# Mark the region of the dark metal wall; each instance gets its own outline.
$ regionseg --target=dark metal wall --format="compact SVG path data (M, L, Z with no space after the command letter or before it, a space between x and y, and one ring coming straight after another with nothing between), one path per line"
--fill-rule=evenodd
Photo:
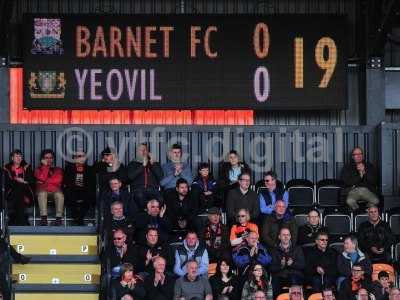
M377 136L373 128L365 126L361 127L351 126L340 127L328 126L311 127L307 126L263 126L239 127L185 126L167 127L145 126L108 126L106 130L101 126L82 126L76 127L54 126L5 126L0 126L0 146L1 151L0 164L4 164L8 159L8 155L12 149L18 148L23 151L27 160L34 166L38 166L40 151L45 148L53 148L57 153L57 165L64 165L64 157L70 157L70 150L81 148L93 154L89 158L91 163L98 158L100 153L107 145L116 147L122 162L127 163L134 158L137 144L144 141L149 143L153 154L162 163L166 161L169 146L177 142L181 143L188 161L191 165L193 170L197 170L198 162L211 161L213 172L217 173L219 163L225 156L230 149L235 149L242 154L244 159L253 168L253 175L256 180L260 179L262 172L271 169L276 170L280 178L285 181L295 178L306 178L315 182L324 178L333 178L338 176L344 162L348 160L351 149L356 146L360 146L366 150L367 159L377 164Z

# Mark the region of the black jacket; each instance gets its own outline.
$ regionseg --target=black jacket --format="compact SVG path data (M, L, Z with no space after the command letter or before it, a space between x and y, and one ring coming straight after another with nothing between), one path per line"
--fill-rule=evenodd
M190 191L185 198L181 201L177 192L176 191L167 194L165 199L166 207L166 212L168 219L170 222L173 230L179 230L181 229L178 224L178 220L186 220L187 224L187 228L191 228L192 222L197 214L198 210L198 204L191 196Z
M272 263L270 267L270 270L273 275L278 277L285 278L291 275L298 275L299 277L303 277L305 265L305 259L303 251L301 247L295 246L291 246L287 253L283 251L280 247L275 248L272 252ZM282 268L281 261L284 256L287 260L292 257L293 262L291 266L286 265Z
M320 225L318 225L314 227L307 223L302 226L301 225L298 229L297 241L298 245L314 244L317 236L320 231L327 232L327 228Z
M111 243L106 250L102 253L101 258L102 261L105 266L107 261L109 258L111 268L112 268L121 264L125 263L129 263L133 264L135 260L133 254L134 256L133 246L128 246L127 250L123 256L122 258L121 258L116 249L116 248L113 243Z
M371 291L374 295L376 300L388 300L389 298L389 293L383 289L383 288L380 282L379 281L375 281L372 283L372 287Z
M164 214L164 217L162 218L158 216L157 217L153 217L146 212L138 214L136 218L136 224L138 243L145 243L145 235L148 228L157 228L159 235L159 240L162 242L166 242L169 237L169 233L171 230L171 226L168 219Z
M133 252L135 271L139 273L144 272L150 273L154 272L153 264L151 260L146 267L146 258L147 250L151 252L152 256L158 255L162 257L166 260L166 266L167 270L172 271L174 262L172 254L170 250L166 244L158 243L153 246L147 244L137 244L134 248Z
M91 193L95 193L96 185L96 179L95 172L93 167L87 164L84 164L83 167L84 167L83 176L84 189L90 191ZM75 163L66 163L64 174L63 181L65 187L75 187L75 179L77 172Z
M33 190L34 190L35 179L32 168L29 164L24 161L22 161L20 165L24 170L22 177L28 184L20 183L15 180L14 179L16 175L12 168L13 164L11 163L6 164L3 169L4 173L5 196L8 197L14 189L22 189L27 192L25 196L28 196L32 201L34 198Z
M352 273L351 272L351 271L353 264L350 259L350 258L346 252L341 253L343 254L338 255L337 260L337 268L339 276L350 277ZM359 256L357 261L356 262L361 265L362 265L363 269L364 270L366 275L370 277L372 273L372 265L370 259L364 253L359 250L357 251Z
M230 162L221 162L219 166L218 186L222 189L227 189L232 184L229 179L229 171L231 170L231 166ZM239 166L241 167L241 173L250 173L251 175L251 170L249 166L244 162L239 162Z
M213 299L218 299L219 296L222 295L222 292L225 287L232 286L233 288L232 292L228 294L224 294L228 296L230 300L238 300L240 299L239 294L240 291L238 278L234 275L233 274L228 282L226 282L222 281L221 276L216 274L209 278L209 280L213 293Z
M351 277L347 278L342 282L341 287L338 294L338 300L351 300L356 299L355 295L357 294L358 290L356 291L352 291L352 288ZM372 284L370 279L366 276L360 283L360 289L364 288L369 292L371 292L372 288Z
M336 251L331 248L327 247L326 251L322 251L316 246L312 246L314 247L309 247L304 250L305 257L306 261L305 274L309 277L318 276L317 269L318 266L323 268L327 276L333 277L337 277L337 269L336 262L338 254Z
M369 189L372 193L377 193L377 188L378 180L377 171L375 167L370 163L364 161L366 174L361 178L358 172L354 163L346 164L343 168L341 174L341 178L346 186L345 192L349 192L352 187L365 187Z
M127 167L127 175L130 182L132 191L137 188L144 188L145 184L145 171L148 172L147 186L150 186L158 189L160 185L160 182L163 177L163 172L161 167L159 163L155 162L152 164L148 163L145 169L142 162L136 161L131 161Z
M374 225L368 221L362 223L358 230L358 237L359 245L360 249L370 257L372 261L384 261L389 262L391 254L391 246L395 243L395 238L391 231L389 226L385 221L380 220L377 225ZM376 254L371 251L371 247L374 246L385 249L384 253L381 255Z
M122 182L124 186L126 184L128 180L127 176L126 169L123 163L120 163L119 168L114 172L109 171L106 163L101 161L99 161L94 164L94 169L98 177L100 192L102 192L105 190L109 190L109 180L113 177L118 177Z
M125 189L121 189L117 195L117 193L113 193L111 190L107 190L102 193L100 197L100 202L103 208L103 210L105 217L110 217L111 213L110 212L110 207L113 202L118 201L122 202L124 207L124 214L128 216L133 219L137 213L138 209L136 204L133 199L132 195Z
M153 271L149 276L147 276L144 283L144 287L146 292L146 299L153 300L168 300L173 299L174 294L174 290L175 280L173 276L168 274L169 273L165 273L165 279L164 284L159 283L157 286L154 286L154 281L155 275Z
M256 221L259 215L260 211L258 198L257 193L249 189L244 195L238 186L237 188L230 190L227 196L226 201L226 210L228 222L234 222L236 214L238 210L244 208L249 210L251 219L252 221Z
M112 283L113 294L114 294L116 300L117 300L121 299L124 295L128 294L132 296L136 300L143 300L148 299L146 296L146 292L144 286L143 281L136 280L139 282L135 285L134 289L130 289L126 286L122 286L119 280L113 280Z

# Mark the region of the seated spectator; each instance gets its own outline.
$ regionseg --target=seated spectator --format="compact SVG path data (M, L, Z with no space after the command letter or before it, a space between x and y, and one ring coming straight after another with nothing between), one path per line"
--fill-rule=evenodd
M175 252L175 258L174 273L179 276L183 276L188 273L187 266L188 261L193 260L197 262L196 271L200 275L208 276L208 271L209 259L207 250L204 244L200 242L195 232L188 232L186 237L184 241L183 240L183 245L179 246Z
M283 200L287 208L289 204L289 195L287 191L285 191L284 185L279 181L277 179L277 174L273 171L269 171L264 174L263 178L264 184L264 188L259 190L258 195L259 202L260 206L260 212L262 216L269 215L274 211L276 200Z
M385 300L389 299L389 296L390 290L393 286L393 282L390 282L389 275L386 271L382 271L378 273L378 280L373 282L371 291L373 295L374 295L376 300Z
M157 229L159 234L159 238L161 242L166 242L169 238L169 234L171 227L169 222L166 216L166 207L165 205L160 208L160 202L156 199L151 199L147 204L147 211L141 213L137 215L136 222L136 227L138 232L137 236L138 238L138 242L142 242L145 240L145 236L149 228L153 228Z
M114 201L111 205L111 216L105 220L105 227L108 234L112 235L116 230L121 229L127 234L127 243L129 244L131 243L135 233L135 229L134 222L129 218L124 215L123 203L119 201Z
M337 261L337 266L339 278L338 279L338 290L340 290L340 286L342 281L346 278L351 277L352 273L352 268L351 266L357 263L361 265L366 277L370 277L372 273L372 265L369 259L362 251L358 249L358 242L355 236L352 235L345 238L344 243L344 249L343 253L338 256Z
M324 289L323 289L321 293L322 293L322 298L323 296L322 300L335 300L335 298L336 300L335 295L332 289L333 288L326 288Z
M113 237L113 242L102 254L102 261L105 266L108 260L110 261L110 266L112 270L113 276L116 274L120 274L120 268L123 263L129 263L133 264L134 260L133 253L133 246L127 244L127 238L126 234L123 230L119 229L114 232Z
M313 292L320 292L324 287L330 288L335 285L337 274L336 262L337 258L337 252L333 249L328 247L328 234L322 231L317 234L315 241L315 245L311 248L306 248L304 252L306 260L305 274L307 280L312 286Z
M9 211L14 211L10 216L9 225L19 225L23 226L29 224L26 214L26 208L33 202L34 196L32 187L35 180L31 166L23 159L22 151L18 150L13 150L10 155L10 162L4 166L4 175L5 195Z
M346 278L342 283L339 292L338 296L338 300L346 300L357 299L355 297L358 293L360 289L367 289L365 290L370 291L372 287L372 283L371 282L370 277L365 275L365 271L363 265L356 263L352 265L352 275ZM368 291L367 295L368 297Z
M314 245L315 241L316 238L319 232L322 231L327 232L327 229L320 224L320 217L319 212L315 209L313 209L309 211L306 224L303 225L298 228L298 237L297 241L298 245Z
M166 265L169 270L172 270L173 263L173 259L167 245L160 242L158 236L158 231L153 228L149 228L146 235L146 242L143 244L136 244L133 251L134 263L135 268L137 273L144 273L149 274L154 271L153 267L153 263L156 258L160 256L164 258Z
M272 253L272 263L270 267L270 270L272 274L273 295L279 295L282 291L282 287L286 285L302 285L304 278L305 259L301 247L295 245L295 243L291 241L291 231L287 228L284 227L280 229L278 238L280 242Z
M232 226L230 234L230 240L231 246L236 246L242 243L243 243L245 237L251 232L256 232L259 236L258 227L256 224L250 222L250 214L248 210L246 209L240 209L237 214L237 223Z
M111 177L109 183L109 189L104 191L101 195L100 202L103 208L104 213L105 217L109 217L108 212L109 214L110 208L112 203L116 201L123 203L124 209L124 213L131 218L135 218L134 217L138 210L136 204L133 200L131 195L128 190L122 187L122 182L120 178L115 177Z
M188 164L182 161L182 146L179 144L173 144L169 153L169 157L170 161L162 165L163 174L164 176L160 183L162 187L163 187L165 191L165 195L167 195L169 190L173 192L177 185L177 181L180 179L184 179L188 184L188 185L192 183L192 172Z
M95 196L96 180L93 168L87 164L87 157L85 153L81 151L77 151L72 158L73 162L67 162L65 167L64 176L64 190L66 205L71 208L71 213L77 225L84 225L83 219L90 208L95 204Z
M198 170L198 176L194 179L191 187L191 191L193 199L198 203L199 211L197 212L202 213L207 212L208 209L217 205L217 184L213 177L210 173L210 168L208 163L200 163Z
M256 264L252 266L251 265L250 271L251 269L251 273L249 273L248 279L244 284L241 295L241 300L253 300L255 297L255 293L258 291L262 291L266 293L268 289L268 281L266 277L266 273L262 265L260 264Z
M389 300L400 300L400 292L399 288L393 287L395 288L391 288L389 294Z
M174 299L181 300L191 299L201 300L199 299L209 300L213 300L212 294L212 290L208 280L206 276L201 276L198 271L198 262L194 260L189 260L187 263L187 274L183 275L178 279L176 281L174 289Z
M359 208L359 202L362 201L367 202L367 206L374 205L378 205L379 201L377 194L377 185L378 181L376 168L370 163L365 161L363 155L363 149L357 147L352 150L352 155L351 162L343 167L341 174L341 178L345 185L344 193L347 194L346 198L346 202L350 208L354 211Z
M267 300L266 292L265 294L264 292L259 290L260 291L255 292L254 296L254 300Z
M222 223L220 211L217 207L213 207L208 210L208 220L205 226L202 237L205 242L209 256L210 263L216 262L227 255L228 252L230 256L230 252L228 236L228 231L227 226Z
M50 149L46 149L41 152L41 165L35 169L34 175L36 179L36 190L38 201L41 219L40 226L48 226L47 215L47 202L49 197L53 197L55 202L56 210L56 220L55 225L60 227L64 209L64 195L62 191L63 171L61 168L53 166L54 158L54 152Z
M218 299L218 297L223 295L228 297L228 299L233 300L238 300L240 299L239 295L238 278L233 274L232 270L234 266L230 264L229 260L223 259L218 261L216 270L216 274L210 277L209 281L211 285L213 293L213 299Z
M136 160L131 161L128 165L127 170L127 175L131 185L131 192L133 193L134 199L137 204L140 211L144 211L147 206L147 202L151 199L156 199L161 200L161 195L159 191L160 187L160 182L163 177L163 172L159 162L154 161L146 143L138 145Z
M111 178L119 178L124 186L127 181L127 177L125 165L119 161L115 148L106 147L101 153L101 161L97 161L94 165L94 169L98 176L98 181L100 192L100 194L109 189L109 183Z
M113 294L115 295L115 299L121 299L125 295L130 295L135 299L142 300L146 299L146 293L143 284L143 279L140 277L134 274L133 270L133 266L129 263L124 263L121 268L121 276L119 280L113 281Z
M262 241L270 248L275 248L280 242L278 238L279 232L282 227L289 228L291 236L291 241L294 246L297 241L297 224L295 219L287 208L283 200L277 200L275 204L275 208L274 212L266 217L264 222L262 226L262 235L261 233Z
M289 300L303 300L303 290L302 286L296 285L292 285L289 289Z
M262 265L263 267L267 269L271 262L271 257L267 250L258 240L258 234L255 232L250 232L245 239L245 243L237 247L233 252L233 260L235 264L239 269L239 274L242 276L246 276L249 272L248 270L251 265L258 264Z
M165 202L167 209L167 213L168 219L171 223L172 229L176 231L176 234L180 239L186 235L187 231L195 229L195 218L197 214L197 205L191 197L189 190L188 182L185 179L181 178L176 181L176 188L175 192L170 192L166 195Z
M367 211L368 213L368 220L360 224L358 231L358 236L359 246L362 251L371 259L372 263L389 263L391 260L391 248L395 241L395 239L388 224L382 220L379 215L379 209L375 206L370 206Z
M166 271L166 260L161 256L156 256L153 261L153 270L151 274L146 277L144 284L147 299L156 300L168 300L173 299L174 293L175 278L167 272Z
M245 173L251 174L251 170L245 162L241 161L239 156L236 150L231 150L228 154L227 160L220 163L219 169L218 184L219 188L226 196L229 191L239 186L238 182L240 174Z
M238 210L243 208L248 210L250 213L251 220L256 221L259 215L259 205L257 195L254 191L250 190L250 184L251 178L249 173L243 173L238 176L239 182L239 186L235 188L230 190L227 196L226 201L226 211L228 223L233 223L235 220L236 213Z

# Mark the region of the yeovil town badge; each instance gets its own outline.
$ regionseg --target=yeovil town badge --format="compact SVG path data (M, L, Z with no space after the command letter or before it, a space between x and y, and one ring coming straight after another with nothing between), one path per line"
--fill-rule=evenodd
M40 71L36 72L31 72L30 75L29 83L30 97L36 99L40 98L51 99L57 99L64 98L65 94L66 81L64 72L50 71Z

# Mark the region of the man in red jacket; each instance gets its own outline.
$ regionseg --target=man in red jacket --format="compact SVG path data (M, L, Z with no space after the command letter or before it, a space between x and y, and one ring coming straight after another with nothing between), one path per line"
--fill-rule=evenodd
M50 149L44 149L41 154L41 165L35 169L34 175L37 181L36 188L41 218L41 226L48 226L47 217L47 201L49 196L55 197L54 198L56 209L56 220L55 225L60 226L64 208L64 195L61 188L63 180L63 169L53 166L54 156L54 152Z

